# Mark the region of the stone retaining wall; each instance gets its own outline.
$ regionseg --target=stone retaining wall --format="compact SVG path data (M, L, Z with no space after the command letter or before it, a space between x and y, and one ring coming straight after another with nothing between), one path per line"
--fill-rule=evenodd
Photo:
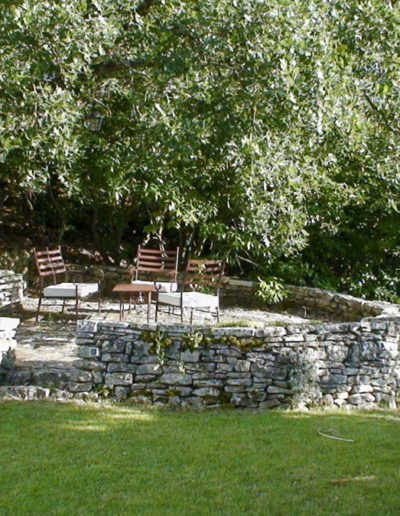
M0 310L3 311L7 310L11 310L21 303L23 296L24 285L25 286L22 275L9 270L0 270Z
M17 327L20 321L16 318L0 317L0 384L4 376L5 378L7 371L13 367L14 357L15 353L14 352L16 346L15 333Z
M386 316L400 316L400 311L398 305L374 301L369 301L351 296L321 289L299 286L286 286L288 292L287 303L292 306L303 307L305 316L312 315L316 317L321 316L325 318L332 319L339 321L355 321L365 317L372 317L384 314Z
M155 325L136 326L128 323L103 322L99 323L81 321L78 326L79 359L76 363L77 371L68 387L78 397L108 396L118 400L128 399L135 403L166 404L185 407L230 405L237 407L263 408L274 407L306 407L325 405L348 408L367 408L383 404L394 406L399 391L400 377L398 342L400 320L373 319L355 323L297 325L282 327L267 327L261 330L253 328L199 328L194 331L191 327L166 326L155 329Z
M326 290L301 286L285 285L287 295L283 302L275 307L278 311L280 309L295 308L302 316L316 319L320 318L335 321L356 321L366 317L372 317L384 314L388 316L400 316L400 310L398 305L375 301L369 301L348 295ZM230 278L225 278L221 292L222 305L228 305L253 306L262 307L262 303L256 297L257 282Z

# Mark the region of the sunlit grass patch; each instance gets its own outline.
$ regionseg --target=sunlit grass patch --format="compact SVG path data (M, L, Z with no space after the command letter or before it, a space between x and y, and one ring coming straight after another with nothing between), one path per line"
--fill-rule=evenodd
M120 515L131 514L158 515L327 514L397 514L400 503L398 490L400 455L398 444L400 436L398 412L349 413L343 412L253 412L228 409L202 412L160 410L152 408L142 410L119 405L87 405L7 402L0 405L0 456L1 466L0 515ZM319 429L332 429L334 435L351 438L353 442L338 441L320 436Z

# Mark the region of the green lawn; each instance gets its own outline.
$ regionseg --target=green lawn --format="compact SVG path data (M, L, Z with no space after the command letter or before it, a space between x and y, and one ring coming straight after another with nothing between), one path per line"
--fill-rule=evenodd
M51 515L254 515L400 515L400 414L393 412L359 413L355 414L331 413L252 412L235 410L207 411L199 413L161 410L140 410L124 406L80 406L69 404L7 402L0 405L0 516ZM318 434L318 430L353 439L352 443L325 438Z

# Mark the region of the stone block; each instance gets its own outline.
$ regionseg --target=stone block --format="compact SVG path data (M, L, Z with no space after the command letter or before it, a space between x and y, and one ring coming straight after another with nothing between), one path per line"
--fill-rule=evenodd
M117 341L113 341L103 342L102 348L102 352L105 353L123 353L125 352L126 344L124 341L119 340Z
M188 407L195 409L199 409L203 407L205 403L203 398L198 396L189 396L191 397L183 398L181 400L181 406L185 408Z
M240 349L232 347L228 347L224 346L216 350L216 355L221 355L225 357L235 358L239 358L243 356L243 352ZM215 356L214 359L215 361Z
M232 386L242 386L244 387L252 385L252 379L249 377L245 377L247 378L227 378L226 383L227 385Z
M234 369L235 371L240 372L250 372L251 362L247 360L236 360L235 362Z
M366 403L370 403L375 401L375 399L373 395L368 393L363 393L365 394L356 394L352 395L347 398L347 401L349 404L362 406L366 404Z
M191 385L192 383L192 375L188 375L180 373L167 373L162 375L159 379L160 382L169 385Z
M283 342L288 343L293 343L304 342L304 336L301 334L289 334L291 335L287 335L282 338Z
M234 366L231 364L226 363L222 362L217 364L216 369L217 371L222 372L228 373L233 371Z
M112 373L116 372L129 373L134 373L136 370L136 365L134 364L122 362L110 362L107 368L107 372Z
M265 400L267 395L265 389L251 389L253 390L248 390L247 392L249 399L250 399L257 402L261 402Z
M333 385L343 384L347 382L347 377L346 375L336 374L329 374L321 378L321 382L326 384Z
M371 385L361 384L359 385L354 385L351 390L352 395L353 394L360 393L371 393L375 390L374 389Z
M201 349L200 352L202 361L203 360L211 360L214 358L215 354L215 350L211 349Z
M348 350L347 346L334 344L336 345L329 345L327 348L327 356L328 360L333 361L342 362L346 359L348 351Z
M128 386L132 384L133 379L133 375L130 373L106 373L105 376L105 385L108 386Z
M101 356L101 360L104 362L112 362L127 363L128 359L126 355L125 354L115 353L102 353Z
M149 384L149 383L154 381L154 380L159 377L153 374L144 374L140 375L135 375L135 382L144 383ZM153 382L152 385L154 385Z
M275 385L271 385L267 387L267 392L269 395L272 394L285 394L292 391L289 391L291 390L285 388L279 387Z
M269 365L265 365L256 363L251 364L251 373L255 376L261 378L266 378L270 377L273 372L273 368Z
M230 386L232 385L225 385L224 390L226 392L231 393L235 393L246 392L246 386L240 385Z
M104 371L107 369L107 365L99 360L80 359L74 361L73 364L77 369L93 371L97 370L100 371Z
M120 386L116 386L114 390L114 398L118 401L126 400L128 397L130 393L130 389L127 387Z
M139 365L144 364L158 364L160 363L160 359L156 356L148 355L150 356L139 356L141 357L132 356L130 361L131 363Z
M85 383L71 382L68 385L68 390L73 393L83 392L87 392L91 390L93 384L89 383Z
M93 378L93 374L91 372L87 371L82 371L76 370L71 372L70 377L71 382L80 382L84 383L87 382L87 383L91 382Z
M161 374L162 370L161 365L158 363L149 363L147 364L143 364L138 366L136 370L136 374L138 375L147 374Z
M210 379L194 380L193 379L193 384L195 388L202 387L211 387L220 388L223 386L223 382L221 379L209 378Z
M193 391L192 387L175 386L173 387L168 388L167 392L169 396L173 395L175 396L186 397L191 395Z
M77 336L80 337L85 338L85 334L87 333L91 333L95 334L97 331L98 326L98 322L91 321L85 320L78 320L77 323Z
M236 393L232 394L230 402L232 406L239 407L255 408L259 405L254 401L248 398L246 394L239 393Z
M184 362L198 362L200 358L200 352L198 351L192 351L194 352L188 351L184 351L180 353L180 359Z
M198 396L199 396L206 399L209 398L215 398L219 397L220 393L220 390L216 388L210 387L200 387L202 388L194 389L193 391L193 395Z
M92 376L93 374L93 383L96 384L102 384L104 381L104 374L100 371L93 371Z

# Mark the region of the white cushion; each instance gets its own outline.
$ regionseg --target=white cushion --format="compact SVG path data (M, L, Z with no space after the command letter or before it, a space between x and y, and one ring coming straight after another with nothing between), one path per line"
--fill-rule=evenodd
M176 292L178 288L178 283L174 282L144 281L140 280L135 280L131 283L138 285L142 284L145 285L156 285L157 288L159 288L159 292Z
M184 292L182 300L183 308L217 308L219 305L219 301L218 296L197 292ZM160 293L158 296L159 303L163 303L178 307L181 306L181 293L177 292L171 293Z
M15 329L19 324L20 320L19 318L1 317L0 318L0 331L11 331Z
M75 298L76 294L80 297L85 297L98 291L98 283L68 283L66 282L58 284L49 286L44 288L43 293L45 297Z

